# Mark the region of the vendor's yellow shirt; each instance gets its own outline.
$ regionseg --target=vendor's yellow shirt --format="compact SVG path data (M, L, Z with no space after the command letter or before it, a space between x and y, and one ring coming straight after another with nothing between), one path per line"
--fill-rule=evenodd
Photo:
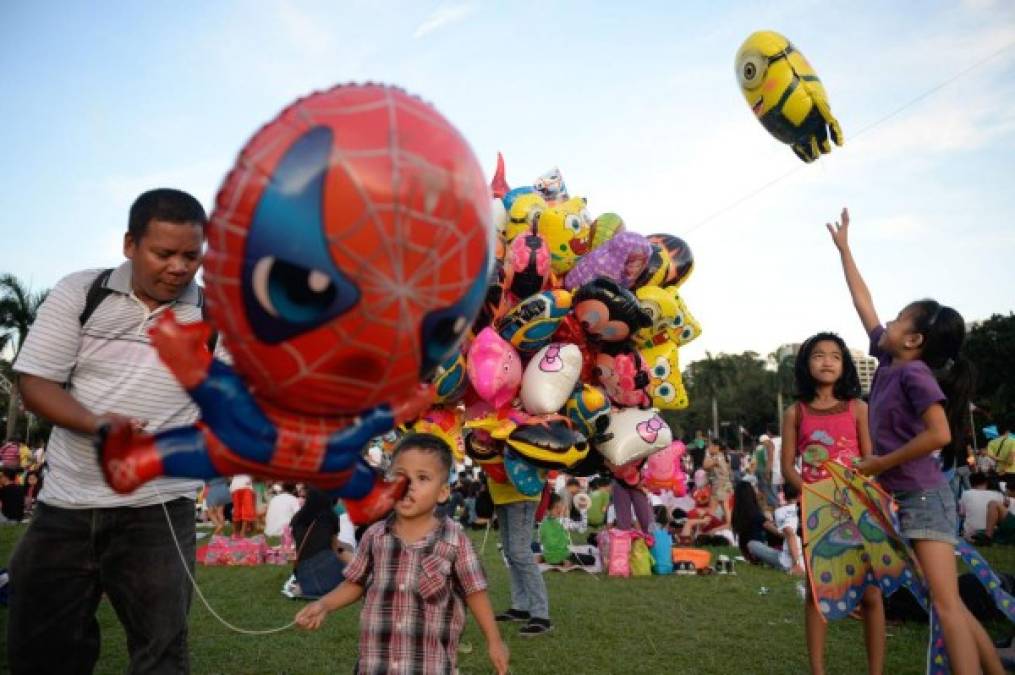
M1015 473L1015 438L1010 433L995 439L989 442L987 446L987 454L997 462L997 474Z
M505 483L499 483L494 481L488 477L487 480L490 493L492 500L495 505L504 505L524 501L539 501L541 495L531 497L521 494L510 481Z

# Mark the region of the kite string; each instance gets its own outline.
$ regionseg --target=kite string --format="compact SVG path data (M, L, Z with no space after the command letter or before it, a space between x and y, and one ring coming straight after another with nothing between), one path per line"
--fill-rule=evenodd
M909 108L925 99L969 73L1001 55L1008 50L1015 46L1015 41L1012 41L934 86L924 91L892 111L863 127L853 136L854 140L858 138ZM687 233L693 232L771 187L808 166L804 164L799 164L711 214L688 229Z
M173 540L179 555L182 566L197 595L210 614L228 629L240 634L251 635L268 635L288 630L296 624L294 620L282 626L268 629L247 629L236 626L225 619L212 607L202 592L190 570L186 557L183 552L164 501L161 505ZM157 485L152 485L161 500L162 496Z

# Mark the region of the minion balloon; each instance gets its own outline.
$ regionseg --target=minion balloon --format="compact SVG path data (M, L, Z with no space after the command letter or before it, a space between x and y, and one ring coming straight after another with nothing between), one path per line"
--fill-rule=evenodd
M781 34L771 31L759 31L749 36L741 46L736 56L735 69L739 84L747 102L762 125L777 139L789 145L799 158L808 163L831 151L829 136L836 145L843 145L842 129L831 112L826 91L813 69L803 55Z

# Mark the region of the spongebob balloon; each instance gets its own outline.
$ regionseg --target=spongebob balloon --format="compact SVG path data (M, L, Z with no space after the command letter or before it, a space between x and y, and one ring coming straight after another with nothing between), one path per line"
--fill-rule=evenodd
M672 295L677 305L677 312L672 318L672 322L669 333L670 339L679 346L683 346L700 336L702 330L700 325L689 311L676 286L669 286L664 290Z
M551 267L556 274L561 275L571 270L580 257L591 251L592 221L586 209L586 200L581 197L576 197L542 211L537 223L538 234L547 242L551 256Z
M640 350L642 358L648 368L650 380L647 389L653 406L660 409L677 410L687 408L690 402L682 378L679 366L678 349L677 345L670 340L659 345L646 349Z
M788 144L801 160L808 163L831 151L829 136L836 145L843 145L843 135L838 121L832 116L827 94L820 80L803 55L781 34L770 31L759 31L748 37L738 51L735 63L736 77L748 104L763 126L777 139Z

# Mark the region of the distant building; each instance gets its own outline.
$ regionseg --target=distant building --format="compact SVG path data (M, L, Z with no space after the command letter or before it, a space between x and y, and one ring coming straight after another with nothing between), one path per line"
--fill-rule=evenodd
M862 395L866 396L869 395L874 373L878 366L878 360L862 350L854 349L849 350L855 362L861 386Z
M802 345L799 343L793 343L789 344L784 344L775 351L777 364L781 363L788 358L794 358Z

